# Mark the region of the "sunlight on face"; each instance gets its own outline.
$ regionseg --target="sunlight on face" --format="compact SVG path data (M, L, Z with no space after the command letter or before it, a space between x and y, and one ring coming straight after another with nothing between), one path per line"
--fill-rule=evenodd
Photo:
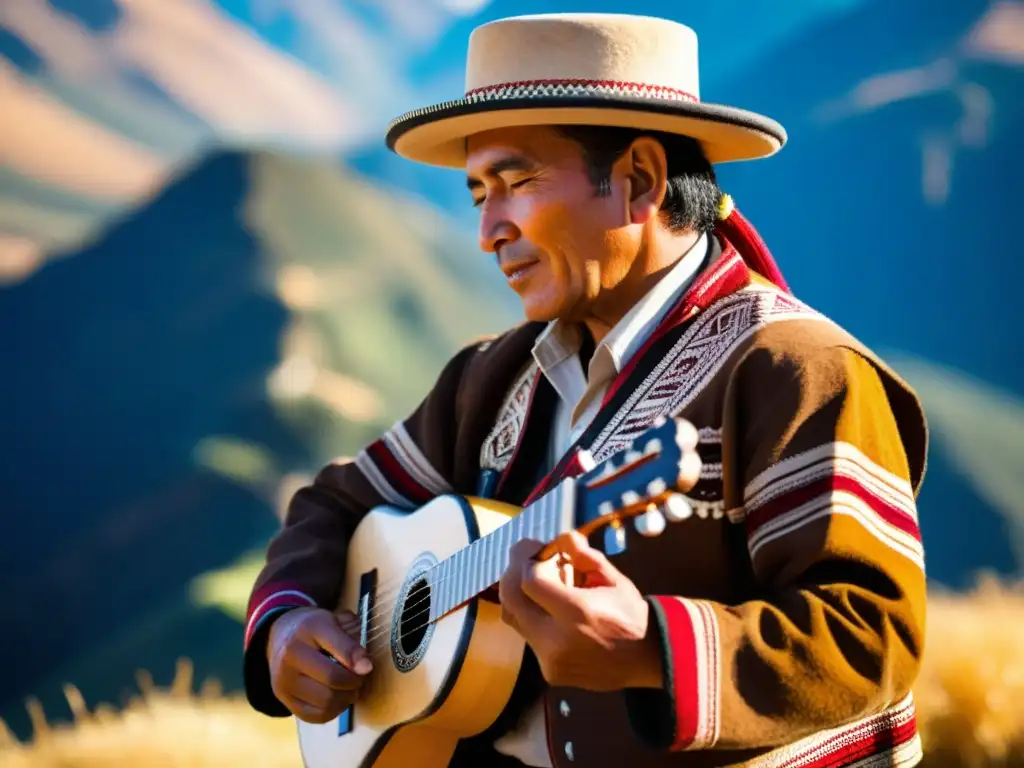
M547 127L526 127L494 130L468 139L467 184L480 213L479 240L482 251L495 254L498 265L521 300L528 321L547 321L557 318L580 320L605 287L629 266L615 232L629 222L623 193L613 184L608 196L597 196L578 145Z

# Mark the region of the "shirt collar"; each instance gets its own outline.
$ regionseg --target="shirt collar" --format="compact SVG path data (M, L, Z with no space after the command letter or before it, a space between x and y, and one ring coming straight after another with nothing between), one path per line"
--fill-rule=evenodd
M621 371L658 325L670 308L678 301L700 271L709 251L709 239L703 233L693 246L672 268L609 332L597 346L590 364L590 380L612 378ZM552 375L555 368L578 353L582 341L580 329L576 325L556 319L550 323L538 337L533 348L533 355L540 369L564 398L558 381L561 377Z

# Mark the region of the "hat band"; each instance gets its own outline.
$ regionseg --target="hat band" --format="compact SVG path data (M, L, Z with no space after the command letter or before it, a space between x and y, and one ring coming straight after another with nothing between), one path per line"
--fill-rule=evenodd
M472 89L466 92L465 99L471 102L483 102L496 100L553 97L626 97L699 103L699 99L691 93L671 87L628 81L590 79L541 79L506 82Z

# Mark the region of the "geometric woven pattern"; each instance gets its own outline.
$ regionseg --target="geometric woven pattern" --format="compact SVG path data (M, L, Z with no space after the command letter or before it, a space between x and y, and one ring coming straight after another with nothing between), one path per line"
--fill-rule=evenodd
M473 103L505 99L547 98L554 97L626 97L688 102L695 103L699 100L693 95L677 89L642 83L606 80L548 79L503 83L472 90L466 93L465 100Z

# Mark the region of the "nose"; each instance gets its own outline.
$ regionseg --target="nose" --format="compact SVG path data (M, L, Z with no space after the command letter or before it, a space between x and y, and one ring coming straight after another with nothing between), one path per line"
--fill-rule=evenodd
M501 248L519 238L519 230L511 220L506 216L502 205L492 205L489 199L484 203L481 211L478 236L480 249L487 253L498 253Z

